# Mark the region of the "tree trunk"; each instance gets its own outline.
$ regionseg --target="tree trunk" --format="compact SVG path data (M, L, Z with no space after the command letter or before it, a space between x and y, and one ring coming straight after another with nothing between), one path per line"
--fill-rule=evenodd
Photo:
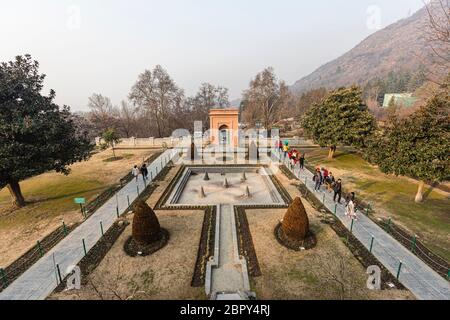
M333 159L336 151L336 147L334 146L333 146L329 148L329 153L328 157L329 159Z
M415 201L416 203L420 203L423 202L423 195L425 183L424 181L420 181L419 184L417 195L416 194Z
M160 138L164 138L162 136L161 127L159 121L159 120L156 121L157 123L158 137Z
M13 181L8 184L8 189L10 192L12 200L13 205L20 208L24 207L26 205L24 197L23 197L19 183L20 182L14 181Z
M116 159L115 148L116 147L112 146L112 150L114 159Z

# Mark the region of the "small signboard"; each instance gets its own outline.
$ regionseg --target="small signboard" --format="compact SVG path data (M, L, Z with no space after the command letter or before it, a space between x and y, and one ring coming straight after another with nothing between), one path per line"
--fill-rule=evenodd
M76 204L84 204L86 203L86 199L84 198L75 198L74 201Z

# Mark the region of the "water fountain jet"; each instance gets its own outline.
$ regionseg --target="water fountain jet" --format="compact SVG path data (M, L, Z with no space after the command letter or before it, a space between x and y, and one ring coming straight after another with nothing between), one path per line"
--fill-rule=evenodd
M199 197L202 198L206 198L206 194L205 193L204 188L202 185L199 191Z

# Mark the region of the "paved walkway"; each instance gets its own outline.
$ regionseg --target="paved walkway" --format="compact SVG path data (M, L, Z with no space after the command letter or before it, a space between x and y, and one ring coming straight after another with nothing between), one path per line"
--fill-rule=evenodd
M237 242L236 227L234 215L234 209L232 205L218 205L217 208L220 221L220 228L215 232L220 232L219 243L219 255L218 266L212 270L211 288L211 292L231 292L246 291L250 290L248 282L248 276L244 279L244 272L247 272L244 262L240 260L239 255Z
M143 179L140 176L138 182L134 179L126 185L117 193L117 197L112 197L92 215L65 238L61 241L8 287L0 293L0 300L41 300L47 298L59 284L55 267L55 263L59 265L63 279L66 274L66 271L69 266L77 265L80 260L84 257L83 240L84 238L87 252L96 244L101 237L101 233L100 222L102 222L105 233L111 227L117 218L117 206L119 210L119 214L123 214L128 207L127 195L132 203L145 188ZM167 164L177 153L172 149L166 151L149 166L149 174L154 178Z
M369 251L373 235L374 239L372 254L395 276L397 275L400 263L402 261L402 266L400 272L399 281L419 299L424 300L450 300L450 283L443 278L386 232L366 216L359 212L357 221L355 221L353 228L353 233ZM335 209L335 204L333 200L333 194L324 191L316 192L314 190L313 174L307 170L291 170L300 180L302 183L306 183L307 188L322 202L325 194L325 206L333 213ZM336 215L350 231L351 225L351 219L345 216L345 205L338 205L336 209Z

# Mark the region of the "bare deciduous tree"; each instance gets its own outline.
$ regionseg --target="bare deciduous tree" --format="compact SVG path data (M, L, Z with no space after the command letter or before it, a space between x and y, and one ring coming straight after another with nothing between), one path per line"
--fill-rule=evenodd
M94 94L89 98L88 107L90 108L89 119L95 128L97 136L106 130L110 128L115 128L116 124L117 109L114 108L109 98L99 94Z
M338 255L331 249L325 249L324 254L316 255L312 256L308 261L307 264L311 273L318 279L318 286L324 289L322 293L322 298L329 299L338 299L342 300L353 299L359 299L364 298L368 295L365 291L364 283L361 279L355 278L353 267L349 267L352 258L342 255ZM331 255L335 258L330 259Z
M126 101L124 99L121 103L119 111L119 116L118 123L120 131L128 138L135 135L135 130L137 122L136 111L136 109Z
M209 126L209 110L214 107L221 108L225 108L230 106L228 95L228 89L220 86L215 86L209 83L203 83L195 96L186 100L186 104L190 107L192 113L193 121L202 121L203 125L203 129L207 129Z
M430 80L441 84L441 80L446 77L450 69L450 0L433 0L428 4L425 5L429 16L429 23L426 32L428 44L434 56L434 62L437 67L437 70L428 70L431 75Z
M115 269L112 272L108 270L108 271L102 273L98 273L94 276L90 276L87 282L87 288L92 289L92 293L100 300L124 300L147 299L151 298L149 289L153 281L153 275L150 270L141 274L137 274L130 278L125 276L124 263L123 258L120 258ZM80 299L82 295L78 294L77 295Z
M313 89L302 94L298 100L295 111L292 113L295 117L299 117L301 116L308 111L311 106L322 101L326 96L328 92L326 88L319 88L317 89Z
M151 71L146 69L139 77L136 83L132 88L129 98L149 120L156 124L156 129L158 137L170 134L171 127L169 122L174 111L182 100L183 92L176 84L166 71L159 64Z
M250 87L243 93L243 116L245 121L253 125L256 120L261 121L265 128L270 129L275 122L280 119L280 112L282 111L290 97L290 94L288 88L285 83L277 78L274 72L273 68L269 67L258 73L254 79L250 83Z

